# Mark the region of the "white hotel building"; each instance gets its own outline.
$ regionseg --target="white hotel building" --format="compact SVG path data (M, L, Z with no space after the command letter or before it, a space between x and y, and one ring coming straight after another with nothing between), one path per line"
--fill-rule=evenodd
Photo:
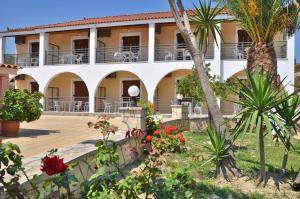
M16 64L22 66L14 80L17 88L43 92L44 96L44 111L86 112L93 113L106 111L117 112L119 107L128 105L129 96L128 89L133 84L140 88L140 97L153 102L156 110L162 113L169 113L176 94L175 85L180 78L190 73L193 62L181 36L178 31L171 13L167 12L157 12L119 16L115 16L85 19L74 21L30 27L11 29L0 33L0 63ZM217 75L223 80L235 76L241 78L245 77L243 70L246 65L246 50L250 43L249 37L236 22L220 24L224 39L218 38L219 48L211 37L206 61L211 63L212 74ZM294 75L295 37L286 37L286 34L278 34L274 43L278 59L278 72L282 78L286 77L287 91L293 91ZM5 54L5 43L7 37L15 37L16 49L16 54ZM231 103L221 101L220 106L224 114L233 114L235 108ZM231 17L224 11L219 17L226 18ZM192 102L191 98L185 98L186 101Z

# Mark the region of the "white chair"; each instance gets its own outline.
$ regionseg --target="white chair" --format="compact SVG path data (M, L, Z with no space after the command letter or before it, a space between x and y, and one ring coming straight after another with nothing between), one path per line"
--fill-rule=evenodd
M173 59L173 55L171 51L165 51L165 55L166 53L165 57L165 61L169 61L168 60L172 61Z
M39 64L39 58L31 58L31 65L34 66L38 66Z
M136 51L138 52L132 52L131 56L131 60L132 62L136 62L140 60L140 51Z
M184 60L192 60L192 57L189 51L187 50L185 50L184 53Z
M84 112L88 112L89 110L89 102L85 102L83 108L84 106Z
M60 102L56 100L54 102L53 100L53 105L54 111L60 111L61 107Z
M239 51L241 50L238 49L234 49L234 58L237 59L243 59L243 53Z
M112 107L112 104L107 102L107 100L103 100L104 108L104 112L109 112L109 114Z
M75 111L77 111L78 112L82 110L82 108L83 102L81 101L77 101L75 105Z
M242 106L239 104L234 104L234 110L233 114L235 115L239 113L242 109Z
M75 54L73 58L74 59L74 63L77 64L81 64L82 62L83 54Z
M120 52L115 52L113 56L116 61L119 62L123 62L124 61L124 57L122 53Z
M201 115L202 111L200 106L197 104L196 104L194 108L194 113L198 115Z

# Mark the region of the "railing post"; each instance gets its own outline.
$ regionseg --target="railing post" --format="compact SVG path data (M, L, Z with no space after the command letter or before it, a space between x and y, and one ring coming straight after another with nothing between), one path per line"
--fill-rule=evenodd
M39 66L44 66L46 62L45 57L46 59L46 51L48 51L48 34L44 32L41 32L39 36Z
M6 42L6 38L2 36L0 38L0 64L4 63L5 59L4 61L5 48Z
M89 61L90 65L94 65L96 62L96 55L97 39L97 28L93 27L95 28L91 28L90 31L89 48Z
M149 32L148 39L149 37L148 46L148 63L154 63L155 59L155 23L151 23L150 25L149 23Z

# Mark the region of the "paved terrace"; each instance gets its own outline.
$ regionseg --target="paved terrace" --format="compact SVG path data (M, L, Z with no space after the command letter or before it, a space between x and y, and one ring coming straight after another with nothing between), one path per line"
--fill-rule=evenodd
M3 141L1 142L11 142L18 145L21 148L22 154L25 158L30 157L36 156L42 154L51 149L56 148L63 148L71 146L77 144L87 142L94 143L98 139L103 137L93 129L88 128L87 123L91 121L93 122L97 121L97 116L71 116L49 115L43 115L39 120L29 123L21 123L21 129L18 136L13 138L0 137ZM113 124L119 126L120 131L116 134L115 139L119 140L125 136L126 125L116 118L111 120Z

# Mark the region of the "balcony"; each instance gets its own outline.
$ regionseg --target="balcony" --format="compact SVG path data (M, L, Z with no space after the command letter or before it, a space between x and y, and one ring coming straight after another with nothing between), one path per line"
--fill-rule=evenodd
M155 54L155 61L181 61L192 60L192 57L190 53L187 49L185 45L180 46L168 45L160 45L156 47ZM208 46L207 52L205 57L207 58L205 59L213 59L214 57L214 44L210 43Z
M148 47L146 46L127 46L125 47L107 47L97 48L96 51L96 63L121 63L140 62L144 62L148 61Z
M237 43L222 43L221 46L221 56L223 60L245 60L247 57L247 52L251 45L251 42L241 42ZM285 41L278 41L274 42L274 47L276 52L277 58L282 59L288 58L287 57L287 42Z
M39 65L39 53L26 53L22 54L5 54L4 57L4 61L7 65L8 64L18 65L24 68L27 67L35 67Z
M76 49L74 50L66 50L60 51L62 50L50 51L46 51L45 54L46 65L52 65L71 64L88 64L89 62L89 49Z

